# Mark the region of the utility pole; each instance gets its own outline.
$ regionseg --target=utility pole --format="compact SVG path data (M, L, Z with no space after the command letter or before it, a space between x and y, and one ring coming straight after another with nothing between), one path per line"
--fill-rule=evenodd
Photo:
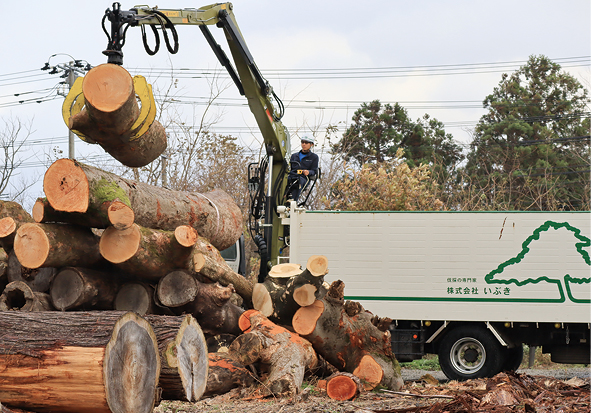
M62 94L65 98L73 86L75 81L79 75L83 75L92 68L87 61L74 59L73 57L67 54L55 54L50 57L41 70L50 70L49 74L63 73L59 76L67 81L60 82L60 84L67 85L67 92L62 92L58 91L58 94ZM75 158L75 146L74 148L75 135L72 131L68 129L69 133L68 135L69 139L68 146L68 156L71 160ZM50 61L54 56L63 55L69 56L73 60L66 63L62 63L55 65L50 65ZM86 65L83 64L84 61Z

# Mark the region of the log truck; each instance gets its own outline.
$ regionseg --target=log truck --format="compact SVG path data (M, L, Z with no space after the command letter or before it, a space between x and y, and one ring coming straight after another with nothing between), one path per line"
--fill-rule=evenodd
M162 29L170 52L176 53L178 46L175 25L198 25L222 66L226 68L241 94L246 97L263 136L266 156L259 164L249 166L249 189L253 195L249 225L261 256L260 283L265 278L271 266L278 263L284 246L289 246L289 262L303 263L313 254L325 254L331 264L331 272L346 283L346 298L360 302L369 311L394 319L390 327L393 349L400 362L417 359L428 353L438 354L443 372L451 379L466 379L491 376L505 369L516 369L523 359L523 345L540 346L555 362L590 364L590 236L589 213L545 212L407 212L356 213L328 211L307 211L294 202L284 204L289 166L285 159L290 152L289 133L281 121L283 105L257 67L238 28L231 3L216 4L196 9L170 10L139 7L124 12L116 2L102 20L111 22L107 54L109 63L123 64L122 48L128 26L141 26L147 52L154 54L146 43L145 26L149 26L158 40L157 25ZM229 45L235 68L208 29L212 24L222 28ZM175 44L171 45L165 31L171 31Z

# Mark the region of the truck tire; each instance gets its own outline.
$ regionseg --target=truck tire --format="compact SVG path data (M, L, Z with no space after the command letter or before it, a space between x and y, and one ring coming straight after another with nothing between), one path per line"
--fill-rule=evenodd
M523 358L523 347L520 343L519 345L513 348L504 348L504 355L505 359L504 359L502 367L502 371L516 371L520 366L522 362Z
M463 325L455 328L442 337L439 349L439 362L444 375L453 380L464 380L494 376L502 370L504 360L505 350L491 332L484 327Z

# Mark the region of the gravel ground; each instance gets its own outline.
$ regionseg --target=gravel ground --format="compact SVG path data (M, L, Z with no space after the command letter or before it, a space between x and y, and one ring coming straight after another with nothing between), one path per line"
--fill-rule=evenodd
M516 372L533 376L547 376L562 380L567 380L576 377L583 379L589 379L591 376L591 368L572 368L565 366L566 367L561 367L549 369L520 369ZM424 374L429 374L441 382L449 381L445 375L440 371L417 370L413 369L401 369L402 377L404 381L418 381Z

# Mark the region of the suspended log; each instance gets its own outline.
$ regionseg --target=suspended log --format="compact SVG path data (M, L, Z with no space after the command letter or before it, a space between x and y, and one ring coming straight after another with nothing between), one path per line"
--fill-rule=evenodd
M217 284L207 284L199 282L195 277L184 271L173 271L161 279L157 287L157 293L158 301L163 305L184 313L190 313L196 318L206 335L230 334L237 335L241 333L238 323L239 317L245 311L229 301L234 291L233 286L227 287Z
M25 283L21 281L13 281L6 285L3 292L0 296L0 311L13 311L34 312L54 310L48 294L40 292L35 292Z
M185 225L176 228L174 232L139 227L136 223L129 228L125 230L118 230L113 227L107 228L101 236L99 246L101 255L108 261L116 265L121 271L145 280L157 280L177 268L186 268L193 252L192 247L197 240L197 233L192 227Z
M310 341L318 353L340 370L351 373L360 378L366 390L370 390L380 385L392 390L399 390L403 384L400 373L400 367L391 350L390 333L381 331L372 324L373 315L365 310L359 305L347 308L344 299L344 283L340 280L332 283L326 295L320 300L316 300L313 305L299 308L292 320L293 330ZM356 308L359 312L355 313L352 308Z
M83 110L70 118L68 127L72 130L99 144L103 149L126 166L133 167L139 167L147 165L163 153L167 146L165 130L158 121L153 121L148 130L142 135L134 139L130 140L137 130L132 128L140 114L132 77L125 69L120 66L112 64L102 64L91 69L84 78L82 85L82 90L85 101L85 106Z
M153 327L158 343L158 347L161 360L161 366L159 386L162 390L162 398L172 400L198 401L205 392L208 379L208 368L209 362L206 341L199 324L191 315L187 315L175 317L165 316L149 315L145 317Z
M325 256L315 255L309 258L304 271L298 266L293 263L274 265L263 283L257 283L253 288L253 307L275 322L285 325L289 325L296 311L301 307L313 304L316 299L321 297L325 292L322 288L324 277L328 272L328 261Z
M248 387L255 384L255 378L252 372L245 367L226 353L209 353L209 372L207 378L207 384L204 396L212 396L226 393L235 388L240 387Z
M78 267L92 267L101 261L97 238L90 229L73 225L28 223L21 226L17 231L14 248L17 257L21 264L28 268L73 266Z
M326 379L326 390L327 394L331 399L343 401L355 400L363 390L363 387L359 378L352 374L344 372L338 372Z
M38 268L33 269L22 266L14 250L8 255L7 282L21 281L25 283L35 292L47 292L53 279L57 273L56 269L52 267Z
M204 237L219 250L223 250L234 244L239 238L242 232L242 215L239 208L231 197L223 191L217 189L204 194L181 192L121 178L114 174L68 159L61 159L51 164L44 177L44 191L49 202L54 209L68 212L107 211L112 202L117 200L121 202L118 206L117 214L113 214L113 225L119 228L125 227L125 222L118 225L116 216L128 216L133 213L135 223L144 227L172 231L183 225L189 225L196 229L200 237ZM124 218L127 223L129 218Z
M61 311L77 309L90 310L112 310L114 307L114 301L120 282L111 273L76 267L65 267L58 272L52 282L50 289L50 294L51 300L56 309Z
M134 313L108 312L66 312L51 311L31 314L20 312L0 312L0 400L7 405L37 412L144 413L150 413L155 405L160 366L160 360L155 335L149 323Z
M310 343L298 335L274 324L258 311L254 310L249 310L241 315L239 322L240 327L245 333L237 338L230 347L229 354L235 359L246 365L251 364L256 361L269 366L269 374L260 390L261 394L265 396L271 395L296 395L300 390L306 370L315 368L317 361L316 354Z

